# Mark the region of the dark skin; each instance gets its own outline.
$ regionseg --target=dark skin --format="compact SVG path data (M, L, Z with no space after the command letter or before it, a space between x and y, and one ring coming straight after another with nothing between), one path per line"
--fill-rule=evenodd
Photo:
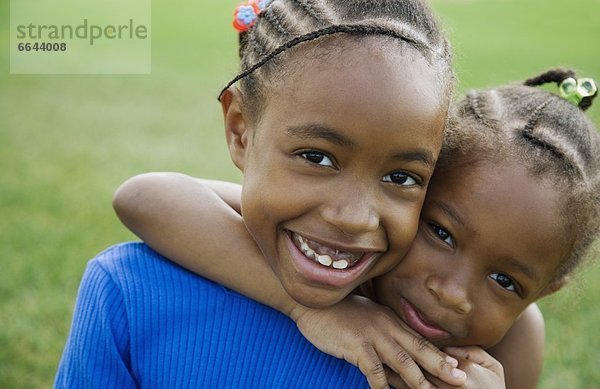
M479 363L464 357L464 351L449 350L469 376L466 382L451 376L453 364L426 340L398 318L392 310L359 296L352 296L327 309L309 309L298 304L286 294L253 240L248 234L239 212L241 187L235 184L197 179L175 173L153 173L135 177L124 183L115 195L114 206L123 223L155 249L182 266L281 311L293 318L304 335L322 351L356 364L367 377L372 387L386 387L388 382L402 388L407 382L409 387L429 387L419 366L432 374L427 376L429 381L443 388L442 383L435 376L458 385L462 382L468 387L480 379L496 379L495 387L502 387L501 366L494 358L480 352L473 355ZM536 307L531 305L520 317L506 336L491 352L506 368L507 387L522 388L535 387L541 365L543 346L543 320ZM392 370L384 370L384 364Z
M563 282L554 278L559 266L568 256L568 246L559 207L560 193L549 185L545 185L534 179L523 164L507 162L500 165L490 162L483 162L475 166L470 165L436 173L424 204L419 232L408 254L394 270L373 281L376 300L390 307L412 327L440 347L478 345L484 348L490 348L499 342L526 308L538 299L559 289Z
M340 301L362 283L391 269L407 251L417 231L419 213L441 144L446 115L445 100L434 71L419 53L408 50L401 54L388 50L380 50L382 43L371 45L348 41L349 47L334 58L305 59L306 66L289 75L270 90L259 120L252 120L245 114L244 103L236 88L230 88L222 97L226 133L232 160L244 174L242 206L245 224L286 291L295 300L306 306L325 307ZM353 265L341 270L321 265L304 255L294 243L301 238L315 242L329 252L339 252L362 257Z
M321 349L359 366L373 387L386 387L386 377L382 362L389 366L411 387L426 387L428 383L413 359L426 370L450 383L463 384L464 376L452 376L457 362L444 356L388 310L350 299L325 310L308 308L299 302L319 308L337 303L362 283L389 270L407 251L416 233L421 207L439 148L446 113L434 72L428 73L428 65L422 58L379 53L374 68L372 47L362 46L343 52L346 57L335 63L321 62L317 69L305 67L279 84L268 98L259 121L246 117L242 98L235 88L226 91L222 99L226 133L232 160L245 173L242 200L244 219L213 192L178 184L176 196L167 200L174 208L153 202L151 190L143 189L144 204L154 204L141 212L147 214L140 219L123 195L117 196L116 207L125 223L156 249L186 267L286 313L296 320L301 330L333 329L339 340L331 350L325 342ZM348 270L323 267L304 255L295 239L296 235L315 242L326 250L361 254L361 262ZM469 354L454 353L469 370L469 382L488 379L502 385L497 363L489 355L474 351ZM366 317L370 309L370 324L378 330L356 337L356 321L343 315L350 314ZM318 347L318 336L326 332L318 331L316 340L304 332ZM399 382L399 376L390 373L390 382ZM327 321L332 314L347 319ZM246 241L246 228L253 238Z

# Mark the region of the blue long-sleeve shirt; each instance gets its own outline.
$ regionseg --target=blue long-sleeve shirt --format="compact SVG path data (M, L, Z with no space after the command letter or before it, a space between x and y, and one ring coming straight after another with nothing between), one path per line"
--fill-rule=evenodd
M349 388L368 387L366 380L357 368L341 360L322 353L305 340L291 320L272 309L189 272L162 257L142 243L126 243L109 248L89 262L80 286L71 329L55 379L55 387L60 388L235 388Z

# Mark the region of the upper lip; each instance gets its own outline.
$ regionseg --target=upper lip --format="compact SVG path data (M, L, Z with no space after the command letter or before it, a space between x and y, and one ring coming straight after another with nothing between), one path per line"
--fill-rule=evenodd
M327 236L326 234L319 237L315 237L311 234L305 234L305 233L292 230L288 230L292 233L298 234L304 238L314 241L320 244L343 252L360 253L374 253L383 252L387 249L380 247L375 247L372 245L361 243L351 242L343 241L346 239L333 239L323 238L323 236Z

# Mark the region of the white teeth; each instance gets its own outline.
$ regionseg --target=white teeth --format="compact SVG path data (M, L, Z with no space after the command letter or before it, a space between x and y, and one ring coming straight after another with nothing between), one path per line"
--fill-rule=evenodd
M334 261L333 263L333 267L336 269L343 269L347 268L349 264L348 261L344 260L340 260L338 261Z
M326 255L317 255L316 258L319 263L325 266L331 266L332 262L333 262L330 256Z
M303 237L299 235L296 235L301 249L305 256L316 261L318 263L326 267L332 267L339 270L346 269L349 265L349 261L343 259L334 261L330 255L324 254L320 254L316 252L311 248ZM335 256L341 255L338 249L335 249Z

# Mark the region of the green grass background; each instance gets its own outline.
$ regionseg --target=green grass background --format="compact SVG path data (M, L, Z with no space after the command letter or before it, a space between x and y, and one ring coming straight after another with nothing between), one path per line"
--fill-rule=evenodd
M110 206L112 191L129 176L146 171L179 171L198 176L235 180L241 179L227 156L216 93L237 69L235 35L229 24L234 0L154 0L152 6L152 75L55 76L9 75L9 2L0 4L0 217L0 388L49 388L69 329L75 295L87 259L111 244L134 238L119 224ZM441 16L455 46L461 93L469 88L489 86L525 78L555 65L573 66L586 75L600 79L600 0L434 0L433 7ZM541 388L593 388L600 384L600 267L587 265L567 289L541 303L547 322L547 353ZM600 107L589 110L594 122L600 124Z

